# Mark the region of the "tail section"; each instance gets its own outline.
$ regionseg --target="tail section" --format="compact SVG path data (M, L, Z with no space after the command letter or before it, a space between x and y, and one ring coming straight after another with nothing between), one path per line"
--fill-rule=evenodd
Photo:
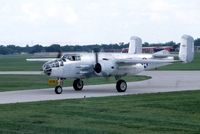
M136 36L132 36L130 39L129 49L128 53L133 54L137 54L142 53L142 42L141 38L140 38Z
M179 53L179 59L185 63L188 63L192 61L194 56L194 40L192 36L187 35L183 35L181 38L181 41Z

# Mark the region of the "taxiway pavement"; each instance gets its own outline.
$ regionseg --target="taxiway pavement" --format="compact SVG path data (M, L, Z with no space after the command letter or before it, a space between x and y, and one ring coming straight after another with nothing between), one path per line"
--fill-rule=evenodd
M115 84L92 85L84 86L84 89L81 91L74 91L72 87L64 87L63 89L63 93L59 95L55 94L54 92L54 88L42 89L27 90L2 92L0 92L0 104L16 103L21 102L32 102L39 101L52 100L71 99L75 99L87 97L93 97L114 96L122 95L135 94L151 93L166 92L176 91L193 90L200 90L200 71L147 71L140 74L143 75L147 75L152 77L153 78L148 80L137 82L128 82L128 88L126 92L124 93L118 93L115 88Z

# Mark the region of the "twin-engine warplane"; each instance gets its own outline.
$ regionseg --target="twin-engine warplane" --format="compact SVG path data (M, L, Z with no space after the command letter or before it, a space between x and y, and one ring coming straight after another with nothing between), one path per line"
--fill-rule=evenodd
M27 59L27 61L46 61L42 68L43 68L43 73L51 77L56 77L57 86L55 88L55 94L61 94L63 90L62 89L64 79L74 79L73 86L74 90L78 91L82 90L84 85L83 80L84 78L95 77L107 77L114 76L116 80L116 88L118 92L125 92L127 88L127 82L121 78L127 75L135 75L143 71L148 70L176 62L182 62L187 63L193 61L194 49L194 38L188 35L183 35L181 39L180 50L178 56L179 60L175 60L175 56L170 54L169 52L164 50L151 54L142 54L142 40L138 37L131 37L128 53L106 53L95 51L92 53L72 53L64 54L61 58L53 59Z

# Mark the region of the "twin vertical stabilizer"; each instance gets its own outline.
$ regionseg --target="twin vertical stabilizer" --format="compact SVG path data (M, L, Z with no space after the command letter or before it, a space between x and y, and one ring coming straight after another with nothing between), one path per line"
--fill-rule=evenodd
M184 35L181 37L181 41L179 55L179 60L183 61L184 63L188 63L192 61L194 57L194 40L192 36L188 35ZM128 53L133 54L138 54L142 53L142 39L136 36L132 36L130 39L130 41Z
M133 54L138 54L142 53L142 39L136 36L132 36L130 39L130 41L128 53Z
M191 62L193 60L194 54L194 40L192 36L186 35L184 35L181 37L181 41L179 53L179 59L184 62L187 63Z

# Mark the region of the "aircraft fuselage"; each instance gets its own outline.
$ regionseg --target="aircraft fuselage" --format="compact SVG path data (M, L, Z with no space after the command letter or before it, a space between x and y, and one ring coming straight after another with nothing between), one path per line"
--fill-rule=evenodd
M51 61L44 64L51 66L51 71L48 75L53 77L64 78L76 78L95 77L95 76L99 77L103 76L104 77L115 76L134 75L139 73L145 70L155 68L161 66L166 65L166 62L164 65L163 63L157 64L153 63L149 64L142 64L140 63L129 66L118 66L115 64L115 60L132 59L136 59L138 60L143 59L147 59L152 58L152 54L138 54L118 53L99 53L98 55L98 59L96 59L95 53L68 53L70 54L66 54L59 60ZM101 71L99 72L95 71L94 68L97 61L101 66ZM45 68L43 65L43 69L45 72Z

